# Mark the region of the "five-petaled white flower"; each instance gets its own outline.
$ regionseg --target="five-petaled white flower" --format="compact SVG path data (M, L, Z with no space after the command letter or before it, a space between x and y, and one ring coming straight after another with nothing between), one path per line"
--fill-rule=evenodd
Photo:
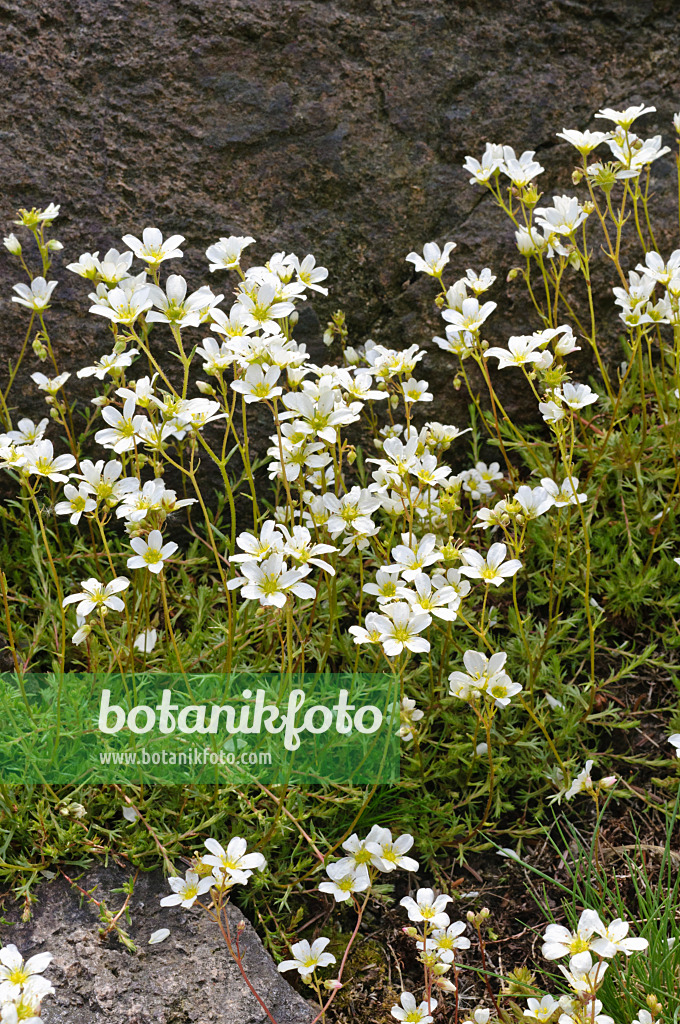
M140 259L155 267L165 260L182 257L183 253L178 247L184 240L184 236L178 235L171 235L164 243L161 231L154 227L145 227L142 233L142 240L131 234L124 235L122 240L134 253Z
M164 569L164 562L177 550L178 546L173 540L164 544L160 529L151 531L146 541L140 537L133 537L130 542L131 546L136 553L127 559L127 565L128 569L146 568L154 574L158 574Z
M407 911L409 919L415 922L424 921L434 928L445 928L449 926L451 920L445 910L448 903L452 901L452 897L446 894L440 894L436 896L432 888L419 888L414 898L409 896L401 898L400 903Z
M319 886L319 891L333 895L336 902L344 902L350 900L354 892L366 891L370 884L370 878L366 864L355 866L348 865L346 859L327 865L326 872L330 880L321 882Z
M12 296L12 301L32 310L40 312L48 308L51 296L58 283L54 281L47 282L43 276L33 278L29 286L23 283L15 284L12 289L17 292L17 296Z
M223 269L233 269L239 266L242 253L245 248L254 243L255 239L250 236L231 236L220 238L218 242L210 246L205 252L210 262L209 269L212 272Z
M78 602L76 610L77 615L84 617L88 616L95 608L102 612L106 609L117 611L122 611L125 606L121 598L116 595L129 586L129 580L124 577L117 577L106 585L92 577L81 583L82 591L64 598L63 606Z
M247 853L247 841L241 836L232 837L225 848L215 838L210 838L205 841L205 845L209 853L200 857L203 863L213 868L213 873L215 877L226 880L230 884L245 884L255 870L262 870L266 865L266 861L263 855L258 852Z
M168 877L168 883L173 891L171 895L164 897L160 900L160 905L166 907L178 905L186 909L190 909L198 897L208 892L215 883L215 879L211 876L200 878L196 872L189 868L184 879L180 876L172 876Z
M434 1018L431 1013L437 1008L437 1000L430 997L429 1006L427 1001L423 1001L419 1004L416 1003L416 999L411 992L403 991L400 998L401 1005L396 1005L391 1008L391 1015L405 1024L433 1024Z
M431 615L424 613L415 613L408 602L398 602L383 606L384 614L374 615L372 620L375 627L381 630L379 639L385 653L389 657L397 657L405 649L415 653L427 653L430 649L430 641L418 635L431 624Z
M294 959L282 961L278 966L278 971L283 972L294 969L301 975L303 979L307 979L319 968L323 968L336 962L335 955L323 951L331 940L321 936L311 944L306 940L302 940L292 945L291 949Z
M442 251L437 243L433 242L425 243L422 256L414 251L409 253L406 257L406 261L412 263L416 271L432 276L439 277L444 267L448 264L451 251L457 246L455 242L447 242Z
M522 563L516 559L505 560L508 547L503 543L493 543L485 557L470 548L463 548L460 553L463 562L459 570L462 575L483 580L488 585L500 586L508 578L516 574L522 567Z

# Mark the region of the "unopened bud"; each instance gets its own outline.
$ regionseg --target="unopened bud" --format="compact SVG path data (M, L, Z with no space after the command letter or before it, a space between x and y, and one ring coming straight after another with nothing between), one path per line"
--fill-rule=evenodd
M63 249L63 244L59 241L55 239L49 239L46 244L46 248L50 251L59 251Z
M22 251L21 243L14 233L12 233L3 239L5 246L10 253L14 255L20 255Z
M46 361L49 352L38 336L33 340L32 347L34 352L38 357L42 361Z
M410 937L414 938L418 937L418 931L415 927L411 926L403 926L403 932Z
M510 282L514 280L522 271L518 268L512 267L508 273L506 278L506 282Z
M297 310L294 310L289 316L289 322L291 326L295 326L299 320L299 314Z
M49 414L51 419L58 422L60 421L61 417L59 410L55 407L52 407Z
M655 994L651 993L646 996L646 1002L649 1009L654 1016L659 1016L663 1011L663 1006Z
M197 380L196 385L200 393L204 395L214 396L216 394L215 390L212 385L205 381Z
M580 168L576 168L572 174L572 183L577 186L581 181L583 177L583 172Z
M329 979L324 982L324 986L327 991L335 991L340 990L343 986L341 982L337 979Z

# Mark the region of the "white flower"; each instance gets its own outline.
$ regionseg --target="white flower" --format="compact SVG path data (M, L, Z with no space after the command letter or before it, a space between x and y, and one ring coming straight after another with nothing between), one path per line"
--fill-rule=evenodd
M161 532L156 529L149 534L147 541L140 537L133 537L130 543L136 554L127 559L127 568L132 569L147 567L152 574L158 574L164 569L164 562L177 550L178 546L173 540L163 545L163 538Z
M493 654L490 658L481 652L469 650L464 653L463 660L467 672L453 671L449 676L449 692L453 696L466 701L475 700L484 692L493 699L498 707L506 707L510 702L510 698L522 690L521 685L512 681L504 669L507 655L504 651Z
M8 431L6 435L3 435L3 439L10 439L14 444L23 445L27 445L32 444L43 439L44 434L49 423L49 418L44 418L37 424L29 418L23 417L18 421L18 429Z
M480 274L475 273L472 269L466 269L466 279L464 279L465 285L471 289L476 297L489 289L496 280L496 276L492 274L491 269L487 267L482 269Z
M576 410L583 408L598 401L599 397L588 385L582 384L574 384L567 382L562 385L560 392L560 396L563 402L571 409Z
M132 324L141 313L149 309L152 305L152 300L148 286L144 286L133 291L127 292L120 287L115 287L106 293L106 300L102 298L90 307L90 312L106 317L115 323Z
M569 964L569 970L560 963L559 967L571 987L577 994L581 993L591 995L595 993L602 983L609 964L603 961L598 961L594 966L590 952L584 952L572 957Z
M554 503L553 499L543 487L538 487L532 488L523 484L514 496L513 500L520 504L526 519L534 519L540 516L552 508Z
M102 409L102 417L109 426L96 432L95 441L104 447L112 449L119 454L134 449L136 442L143 439L143 430L148 422L145 416L135 414L136 401L133 397L125 400L122 412L112 406L107 406Z
M492 143L487 143L481 162L470 156L466 156L463 166L469 173L473 175L470 179L470 184L478 183L483 184L487 183L492 176L498 172L503 163L503 147Z
M564 195L553 197L553 207L542 208L538 207L534 210L537 222L547 235L554 233L561 235L571 235L587 217L587 213L580 205L577 198Z
M245 379L233 381L230 388L243 395L247 403L270 400L283 394L282 388L275 385L280 376L280 369L276 366L270 366L265 372L260 364L252 364L246 369Z
M153 285L148 286L149 294L156 309L148 312L145 319L149 323L169 323L181 327L198 326L215 305L222 300L223 296L215 296L207 286L201 287L187 298L187 283L183 276L174 274L168 276L165 293L160 287Z
M172 876L168 877L168 883L173 891L171 895L164 897L160 900L160 905L165 907L178 905L186 909L191 908L198 897L208 892L216 880L210 876L201 879L195 871L188 869L184 879L179 876Z
M0 981L7 982L14 985L24 985L30 978L43 973L52 961L53 957L51 953L47 952L36 954L24 962L23 958L16 945L10 943L0 948Z
M23 283L13 285L13 290L17 292L17 296L12 296L12 301L35 311L40 312L48 308L51 295L59 282L55 281L47 282L43 276L33 278L30 287Z
M458 332L464 331L477 332L496 307L496 303L489 301L480 306L478 299L474 297L464 299L461 311L453 309L443 309L442 314L443 319L450 323L452 329Z
M430 998L428 1007L428 1003L424 1000L417 1006L415 998L411 993L406 991L401 994L400 1000L402 1004L393 1006L390 1012L393 1017L407 1024L433 1024L434 1018L429 1011L434 1011L437 1006L437 1000Z
M132 363L133 356L138 355L138 350L133 348L121 353L114 352L104 356L93 365L85 367L79 370L77 374L78 378L85 378L91 376L95 376L98 380L103 380L107 373L115 376L123 369L129 367Z
M308 979L317 968L323 968L336 962L335 955L323 952L331 939L322 937L317 939L311 944L306 940L299 941L291 946L291 951L295 959L282 961L278 966L278 971L283 972L293 969L297 970L303 979Z
M638 264L635 269L645 276L654 280L665 286L667 286L680 270L680 249L675 249L666 263L660 254L654 251L650 251L645 254L645 265Z
M669 736L668 742L675 747L676 756L680 757L680 733L675 733Z
M532 336L516 336L508 339L508 350L498 347L488 348L484 353L485 358L493 357L499 359L498 370L513 366L520 366L538 362L541 358L541 354L538 350L540 343Z
M525 151L518 157L510 146L503 146L503 162L500 167L501 172L507 175L515 186L527 186L533 178L545 170L534 158L534 151Z
M546 402L539 402L539 410L545 422L550 424L554 424L560 422L564 418L565 414L564 408L552 400Z
M358 625L353 625L349 627L348 632L353 638L355 644L376 644L380 643L383 633L382 624L382 617L377 613L371 612L366 616L365 623L365 628Z
M66 500L55 504L55 513L58 515L70 515L70 521L73 525L77 525L83 513L93 512L96 508L96 503L93 499L89 497L90 490L85 483L81 482L77 489L71 484L67 484L64 489Z
M266 861L263 855L258 852L247 853L247 840L237 836L230 839L226 849L214 838L210 838L205 841L205 845L209 852L208 855L203 855L201 859L203 863L213 868L213 874L217 877L222 876L230 884L245 884L255 870L263 870L266 865Z
M233 269L239 266L242 253L245 248L254 243L255 239L249 236L231 236L220 238L218 242L210 246L205 252L210 262L209 269L212 272L223 269Z
M400 707L400 725L398 731L399 737L407 743L413 740L414 736L413 730L415 723L424 717L424 712L416 707L416 703L412 698L404 697L401 702Z
M595 935L602 935L604 931L604 925L596 911L586 908L581 914L576 930L572 932L564 926L553 924L548 925L543 937L542 955L550 961L585 952L591 948Z
M156 227L148 227L143 230L141 242L136 236L129 234L124 235L122 240L134 253L138 258L148 263L153 267L168 259L181 258L183 254L181 250L177 248L184 240L184 236L178 235L171 235L164 243L162 233Z
M446 242L443 252L437 243L429 242L424 245L423 256L413 251L407 255L406 261L413 263L415 270L431 276L439 277L444 267L448 264L451 251L457 246L454 242Z
M14 233L10 233L9 235L3 238L3 243L9 252L14 255L20 255L22 248L20 241Z
M621 952L628 956L635 952L647 950L649 944L646 939L634 936L628 937L629 923L617 917L604 930L599 933L600 937L591 943L591 949L598 955L605 958L610 958Z
M528 998L527 1003L527 1009L524 1010L524 1016L534 1020L538 1021L542 1024L550 1019L555 1012L560 1008L560 1003L550 995L546 995L540 1000L533 998Z
M63 603L64 607L72 603L79 602L75 612L80 616L86 617L96 608L101 611L108 609L119 611L124 610L124 602L116 595L129 586L129 580L124 577L117 577L106 585L92 577L81 583L82 591L64 598Z
M157 643L158 633L156 629L151 629L143 632L136 637L133 645L135 649L143 653L149 653L153 650Z
M328 295L328 289L320 285L319 282L325 280L328 276L328 270L324 267L316 266L316 261L313 255L309 254L304 257L301 263L297 256L292 255L288 259L288 264L295 269L298 279L302 283L309 289L324 295Z
M370 884L370 877L366 865L362 864L355 867L348 866L346 862L338 861L327 865L326 872L331 881L322 881L319 886L319 891L333 895L336 902L344 902L351 899L352 893L366 890Z
M389 657L397 657L405 649L415 653L424 653L430 650L430 644L427 639L418 635L431 624L431 618L429 614L415 614L408 602L398 602L384 606L384 613L374 616L373 621L374 625L381 630L380 639L385 654Z
M544 250L547 246L547 241L537 228L533 227L527 228L521 225L515 233L516 244L520 254L527 256L534 255Z
M433 394L427 391L428 383L426 380L417 381L413 378L409 378L402 386L402 392L406 403L423 402L429 402L433 401Z
M456 951L470 948L470 940L463 935L466 926L463 921L452 922L448 927L434 930L429 934L426 939L420 938L417 943L421 948L435 952L438 959L443 963L453 964Z
M68 482L68 476L64 474L63 470L72 468L76 462L75 456L67 454L54 457L52 441L46 440L40 440L31 445L24 448L23 453L26 458L25 469L27 473L48 478L55 482Z
M580 771L564 794L565 799L570 800L575 796L583 792L593 795L602 788L607 789L613 788L617 781L616 776L609 776L602 779L597 783L594 783L591 774L594 762L592 759L589 759L582 770Z
M522 563L516 559L505 561L507 546L503 543L493 543L485 557L470 548L461 549L461 558L464 564L459 568L460 573L470 578L482 579L488 585L499 586L508 578L516 574L518 570L522 568Z
M550 478L541 478L541 485L544 489L553 499L555 507L559 508L584 502L588 499L586 493L578 493L579 482L577 477L567 478L560 484Z
M389 566L383 566L383 571L390 573L397 573L409 582L414 580L422 571L425 567L441 560L441 554L436 550L436 536L431 533L425 534L420 541L406 533L402 535L402 544L394 547L391 552L392 562Z
M404 834L393 840L391 831L387 828L375 827L371 831L371 838L367 840L366 847L371 853L373 866L384 872L390 872L398 868L408 871L418 871L418 862L405 854L413 847L414 837L409 834Z
M631 106L621 111L610 108L604 108L598 111L595 115L596 118L610 120L624 129L629 129L635 120L646 113L656 111L655 106L645 107L643 103L635 106Z
M72 375L68 372L64 372L53 378L49 378L45 375L39 372L35 372L31 374L31 378L37 385L40 390L44 391L51 396L55 396L57 392Z
M565 129L561 132L556 133L558 138L562 138L576 148L583 156L587 156L598 146L609 139L609 133L597 131L592 132L588 130L583 132L576 130Z
M425 921L434 928L446 928L450 923L449 915L445 912L446 905L453 900L449 895L441 894L435 897L434 891L430 888L419 888L415 898L409 896L401 898L400 903L407 911L409 919L414 922Z
M287 570L286 563L280 554L276 553L269 556L261 565L255 562L244 562L241 567L243 577L228 581L228 589L241 588L241 596L249 600L258 600L262 606L272 605L278 607L284 607L289 593L302 598L312 598L316 595L314 588L301 580L311 572L311 567Z

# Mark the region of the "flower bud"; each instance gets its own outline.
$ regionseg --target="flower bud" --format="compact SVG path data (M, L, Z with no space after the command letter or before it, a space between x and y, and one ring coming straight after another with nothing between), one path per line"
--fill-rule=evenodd
M298 323L299 319L299 314L297 310L294 310L289 316L288 318L290 325L294 327Z
M36 336L35 340L33 341L32 346L34 352L38 357L41 361L45 361L48 356L48 350L42 342L39 336Z
M196 385L200 393L204 395L214 396L216 393L212 385L205 381L197 380Z
M514 280L522 271L518 268L513 267L508 273L506 278L506 282L510 282Z
M12 232L8 236L3 239L5 246L10 253L14 255L20 255L22 251L22 247L18 238Z
M59 251L64 248L63 244L59 241L55 239L49 239L46 244L46 248L50 251Z
M334 332L332 327L330 327L323 333L323 343L326 347L330 347L333 343L334 337Z
M340 990L343 986L341 982L337 979L329 979L324 982L324 986L327 991L335 991Z
M581 181L583 177L583 172L580 168L576 168L572 174L572 183L577 186Z

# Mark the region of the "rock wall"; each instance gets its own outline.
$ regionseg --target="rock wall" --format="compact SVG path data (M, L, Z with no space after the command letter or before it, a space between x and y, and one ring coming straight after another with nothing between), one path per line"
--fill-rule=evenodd
M676 0L529 0L521 4L482 0L58 0L0 0L2 223L7 225L15 206L61 202L58 236L67 247L54 264L60 281L52 320L65 361L101 354L107 347L105 325L87 314L86 286L62 267L85 250L104 249L148 224L187 235L182 270L195 285L209 279L203 249L222 234L247 233L257 236L259 259L276 249L315 254L331 271L331 296L306 305L297 333L320 356L320 332L331 311L344 307L356 342L369 336L398 344L429 340L437 323L428 282L415 277L403 256L429 239L457 240L453 270L489 265L500 276L492 296L502 308L487 333L496 342L531 325L528 310L504 276L516 258L510 228L460 166L467 153L478 154L489 139L536 150L547 171L540 181L549 194L569 189L573 150L554 136L560 128L593 126L596 109L643 99L659 111L644 121L644 134L671 133L670 117L680 106L680 66L677 59L680 6ZM9 299L16 273L5 253L0 254L1 364L19 348L27 320ZM673 157L655 164L654 187L667 223L677 224ZM25 411L44 409L30 381L21 396ZM426 365L446 386L448 357L438 355ZM448 396L438 416L460 415L462 399Z
M159 871L139 875L129 905L131 923L121 922L138 948L135 954L124 948L113 935L101 940L96 908L88 904L61 878L40 888L32 922L11 926L6 914L0 936L3 945L14 942L25 957L50 950L55 958L45 974L55 987L55 995L45 999L42 1017L46 1024L263 1024L269 1019L247 987L218 930L203 911L160 907L159 900L171 891ZM247 975L279 1024L308 1024L317 1013L279 974L252 927L233 906L228 915L233 935L240 920L245 926L238 939ZM83 877L76 871L72 872L79 885L116 912L126 898L116 891L134 872L111 867L89 870ZM165 927L172 933L162 944L149 946L148 939L155 930Z

